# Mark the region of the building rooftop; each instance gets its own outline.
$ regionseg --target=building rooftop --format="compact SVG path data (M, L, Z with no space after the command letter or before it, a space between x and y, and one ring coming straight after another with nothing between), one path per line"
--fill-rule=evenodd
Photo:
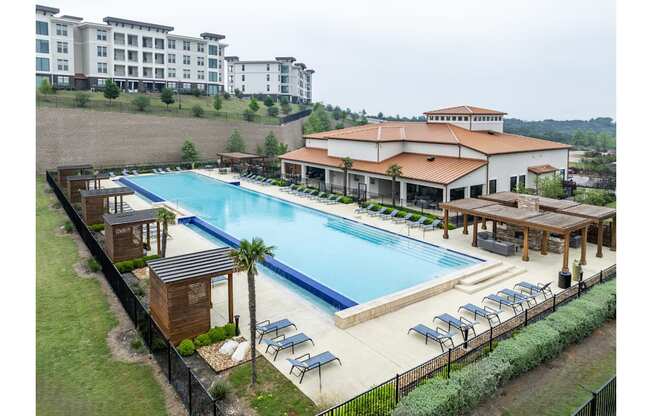
M107 16L102 20L108 24L115 23L119 23L123 24L140 26L152 28L162 30L166 32L174 30L174 27L169 26L150 23L143 22L120 18Z
M128 212L123 212L111 214L107 213L103 215L104 220L107 224L111 225L134 224L152 222L157 221L158 217L158 213L159 209L147 209Z
M487 164L485 160L438 156L434 157L426 155L407 153L403 153L379 162L374 162L354 160L352 170L384 175L388 167L395 163L402 167L402 178L426 181L446 185L464 176ZM337 157L328 156L326 149L308 148L304 147L284 154L279 158L290 161L297 161L331 167L340 167L342 159Z
M209 39L218 40L222 40L226 38L226 36L224 35L211 33L209 32L204 32L200 34L200 37Z
M52 7L40 5L36 5L36 7L35 7L37 12L40 11L54 14L58 14L60 11L60 9Z
M473 106L464 105L462 106L458 106L439 109L434 110L425 112L422 114L429 115L443 114L450 115L506 115L507 113L495 110L482 108Z
M538 175L542 174L555 172L559 170L559 169L549 164L543 164L545 165L540 165L532 166L528 167L528 171Z
M231 255L232 249L228 247L214 249L177 256L157 259L148 261L147 264L152 272L163 282L168 283L188 279L219 276L234 272L234 261Z

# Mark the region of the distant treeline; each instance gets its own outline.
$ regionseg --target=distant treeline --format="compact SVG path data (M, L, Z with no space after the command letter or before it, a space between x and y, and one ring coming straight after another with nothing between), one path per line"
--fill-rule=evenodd
M570 144L578 148L583 149L605 150L616 148L616 125L611 117L600 117L587 120L553 120L549 119L540 121L525 121L513 118L506 118L504 121L504 131L510 133L545 139Z

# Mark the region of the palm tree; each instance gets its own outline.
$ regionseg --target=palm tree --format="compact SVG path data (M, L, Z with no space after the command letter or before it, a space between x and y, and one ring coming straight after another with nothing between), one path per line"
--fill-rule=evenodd
M251 379L252 386L256 384L256 352L255 348L256 344L256 308L255 285L255 277L258 273L256 263L262 263L266 256L273 256L274 246L267 246L261 238L255 237L250 241L246 240L242 240L238 249L232 250L231 255L234 261L234 267L238 270L247 272L250 323L250 341L252 358L251 363L252 372Z
M396 164L391 164L393 165L389 166L385 173L386 175L391 177L392 179L392 205L395 206L395 188L396 178L402 176L402 168L401 166Z
M347 195L348 183L348 170L352 168L353 164L353 160L349 157L344 157L343 159L342 157L340 168L343 169L344 173L344 193L345 197Z
M162 229L161 253L161 257L165 257L166 253L167 242L168 232L168 224L174 224L176 217L174 213L164 208L160 208L157 213L157 217L158 221L162 224Z

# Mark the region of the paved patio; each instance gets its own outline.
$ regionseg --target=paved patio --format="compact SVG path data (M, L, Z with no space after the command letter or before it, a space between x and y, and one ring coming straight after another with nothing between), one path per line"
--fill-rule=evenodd
M507 287L511 288L518 281L525 280L533 283L553 281L556 289L556 277L561 265L561 256L551 253L543 257L536 251L530 251L530 262L522 262L520 256L504 257L471 247L471 236L462 234L461 229L451 231L449 240L443 240L441 230L424 233L408 229L406 225L400 225L363 215L354 214L355 205L326 205L282 192L275 186L261 186L242 181L241 186L368 224L482 258L500 261L526 269L525 273L493 285L473 294L466 294L457 288L347 329L339 329L334 325L333 311L314 302L303 292L290 285L283 279L262 270L257 280L257 320L290 318L299 329L314 339L316 345L305 344L297 348L295 355L330 351L342 360L342 367L334 362L324 369L321 388L317 373L307 375L300 386L296 377L288 376L307 395L319 404L335 404L441 353L440 345L431 343L425 345L423 337L413 334L407 336L407 329L419 323L431 325L433 316L445 312L455 314L460 305L470 302L480 305L485 294ZM169 255L181 254L214 247L223 244L194 232L186 226L174 225L169 228L173 238L168 244ZM241 316L242 335L248 335L248 311L246 277L243 273L235 275L235 312ZM227 322L226 284L217 284L213 289L213 326ZM596 247L589 244L585 277L616 263L616 253L606 249L603 258L595 258ZM280 353L274 365L286 375L291 367L286 359L292 355L288 350ZM124 198L135 209L151 207L149 203L137 196ZM233 175L219 175L215 172L198 171L203 174L222 180L233 181ZM580 258L579 249L570 249L570 261ZM486 322L482 322L475 328L478 333L488 328ZM502 321L512 316L512 312L507 310L501 314ZM459 334L454 337L455 345L462 340ZM264 348L258 349L264 354Z

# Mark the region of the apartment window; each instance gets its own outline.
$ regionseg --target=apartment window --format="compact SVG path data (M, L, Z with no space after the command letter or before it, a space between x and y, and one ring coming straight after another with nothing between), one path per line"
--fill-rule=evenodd
M143 63L152 63L152 53L150 52L143 52Z
M68 43L66 42L57 41L57 52L61 54L68 54Z
M97 72L101 74L105 74L108 73L108 68L107 63L98 62L97 65Z
M244 83L245 79L245 75L243 75L245 74L241 75L241 79Z
M106 79L98 79L97 82L97 86L100 87L104 87L106 83Z
M450 190L450 201L458 200L460 199L464 199L465 195L465 190L464 186L459 188L454 188Z
M191 88L191 84L189 83L183 83L182 86L182 88L186 90L190 90Z
M513 176L511 177L510 178L510 190L511 192L515 192L517 188L517 176Z
M136 35L128 35L127 40L127 44L130 46L138 46L138 36Z
M153 72L151 67L144 67L143 70L143 77L150 78L152 78Z
M489 194L493 194L497 192L497 180L495 179L493 179L489 181Z
M128 76L134 77L138 77L138 67L136 66L129 66L128 69Z
M66 59L58 59L57 62L57 67L58 71L65 71L67 72L69 67L68 64L68 60Z
M67 25L63 24L56 24L56 34L59 36L68 36L67 27Z
M270 80L270 74L266 74L266 81L269 82Z
M39 35L49 35L48 24L47 22L40 21L36 21L36 34Z
M155 48L158 49L164 49L164 44L165 46L164 39L156 38L154 42L155 42Z
M172 78L176 78L176 69L174 68L169 68L167 69L168 77Z
M208 54L211 55L216 56L214 55L219 55L219 49L217 45L209 45L209 49Z
M99 41L107 41L107 31L105 30L97 30L96 35L96 39Z
M124 61L125 59L125 53L124 49L114 49L114 60L119 61Z
M241 87L241 91L244 92L245 92L245 87L244 83Z
M526 175L520 175L519 178L519 186L524 188L526 184Z
M143 37L142 39L143 47L146 48L152 48L153 46L153 41L151 37Z
M164 54L156 53L154 56L154 60L155 64L159 65L163 65L165 62Z
M191 63L191 59L189 55L183 55L183 64L186 65L190 65Z
M176 62L176 55L174 54L168 54L168 63L171 64L175 64Z
M218 74L217 72L209 71L209 81L212 82L218 82Z
M68 86L69 84L69 77L65 76L58 76L57 79L57 85L62 86Z
M205 74L204 71L197 71L197 79L202 80L206 79L205 78Z
M209 68L216 69L218 68L218 60L214 58L209 58L208 60Z
M266 70L269 71L270 71L270 64L266 64Z
M39 53L49 53L49 41L47 40L36 39L36 52Z
M269 92L270 90L270 86L268 83L266 86L266 91Z
M197 46L197 52L205 52L205 45L202 43L198 43Z
M191 42L189 41L183 41L183 50L188 51L192 50L191 49Z
M164 69L162 68L156 68L155 71L155 78L159 79L163 79L164 77Z
M205 57L197 57L197 65L200 66L204 66L205 63L204 58Z
M285 74L289 73L289 66L287 65L281 65L281 71L279 72L283 73L287 73Z
M289 76L287 75L283 75L279 78L281 78L281 83L283 84L287 84L289 79Z
M48 72L50 71L49 60L48 58L41 58L37 57L36 60L36 71L44 72Z
M469 195L471 198L475 198L482 195L483 191L483 185L481 184L477 185L470 186L470 193Z
M128 51L127 54L128 61L133 62L138 62L138 52L136 51Z
M100 57L107 57L107 47L103 46L97 46L97 56Z
M184 69L183 72L183 78L186 79L190 79L191 77L191 73L189 69Z
M282 94L288 94L289 92L289 87L285 85L282 85L280 89Z
M125 43L125 35L122 33L114 33L114 43L117 45L124 45Z
M167 43L168 43L167 47L169 48L167 49L176 49L176 41L172 39L168 39Z
M123 65L114 65L114 75L117 76L125 76L125 66Z

